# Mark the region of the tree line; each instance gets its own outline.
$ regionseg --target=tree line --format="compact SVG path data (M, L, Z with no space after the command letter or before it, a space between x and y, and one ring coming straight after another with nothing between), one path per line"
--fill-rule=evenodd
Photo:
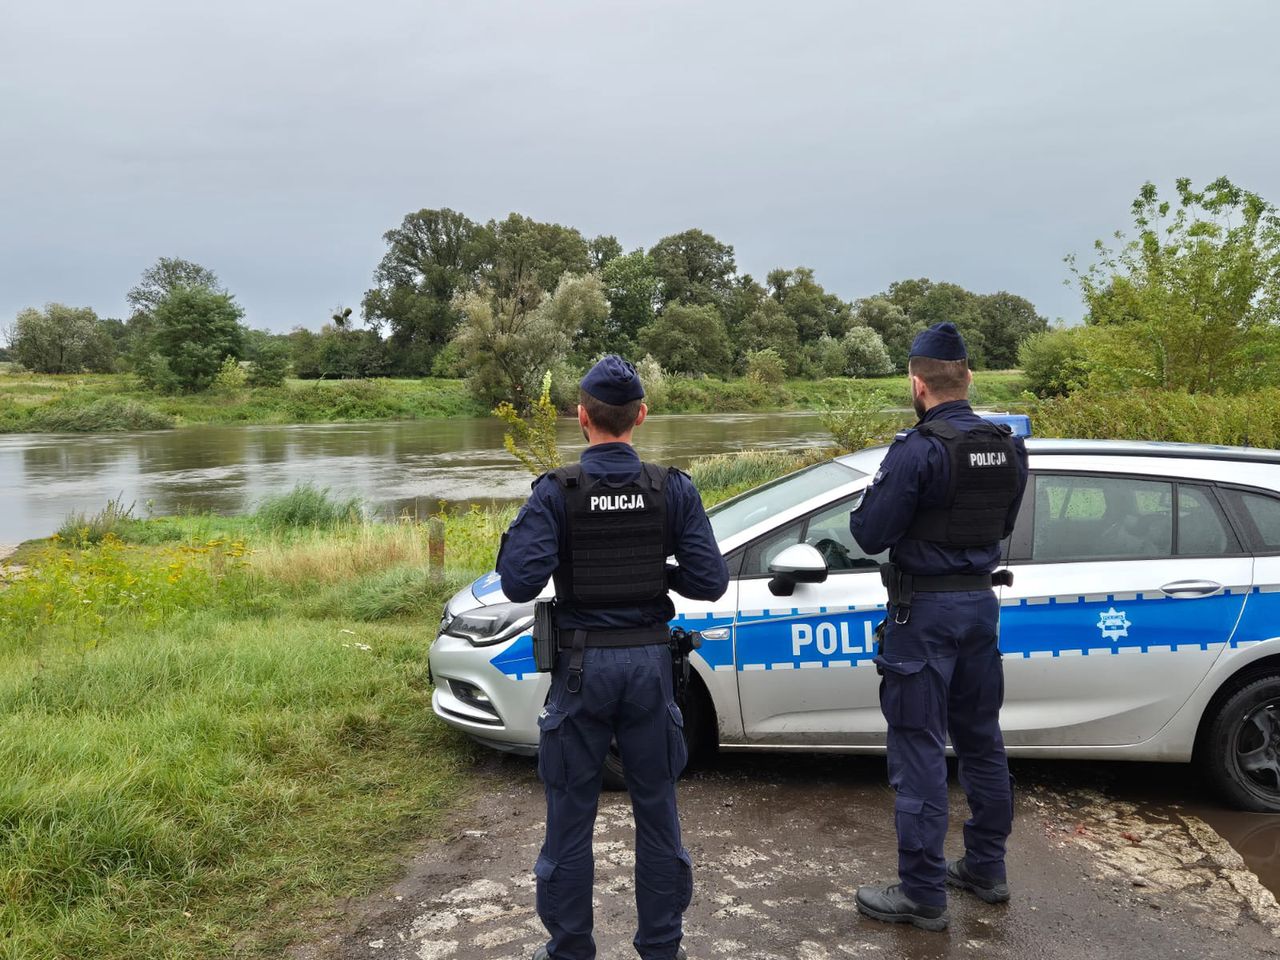
M733 247L700 229L689 229L627 253L614 236L586 237L577 229L516 214L482 223L447 208L413 211L384 236L387 247L361 304L361 324L349 308L337 308L318 331L300 327L285 335L245 328L244 311L211 270L183 259L161 258L126 296L132 312L126 320L99 319L90 309L53 304L20 312L9 332L10 358L39 373L128 370L158 390L205 390L232 363L245 365L250 383L278 384L288 371L299 377L465 376L481 399L526 404L549 369L560 393L567 393L581 370L607 351L642 359L666 373L726 377L746 374L764 379L886 375L904 369L910 342L921 328L944 319L955 322L966 336L974 367L1013 367L1022 342L1048 326L1029 301L1012 293L977 294L952 283L905 279L872 296L849 302L826 290L809 267L775 268L760 280L738 270Z

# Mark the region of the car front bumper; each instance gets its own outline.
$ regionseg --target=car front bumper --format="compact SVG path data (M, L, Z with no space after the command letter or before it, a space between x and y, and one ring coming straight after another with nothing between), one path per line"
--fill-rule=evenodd
M524 755L536 754L539 734L537 719L550 687L550 675L537 673L517 674L505 672L493 663L514 645L529 642L527 634L493 646L475 647L468 640L441 633L431 646L429 656L430 671L434 682L432 709L441 720L488 747Z

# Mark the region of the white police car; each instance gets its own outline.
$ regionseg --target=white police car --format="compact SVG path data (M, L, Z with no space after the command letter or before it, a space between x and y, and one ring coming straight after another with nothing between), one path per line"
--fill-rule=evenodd
M1280 452L1243 448L1115 441L1027 440L1032 475L1016 527L1004 551L1015 582L999 590L1006 693L1001 722L1012 756L1199 762L1228 800L1245 809L1280 812ZM734 749L870 752L883 750L885 727L878 703L872 630L883 616L885 596L876 570L882 556L865 556L849 534L848 515L873 477L886 447L835 458L759 487L708 511L732 577L727 593L714 604L674 596L678 625L702 631L702 648L694 654L686 729L694 744ZM528 754L537 750L537 713L547 697L549 678L533 670L530 605L508 603L493 573L451 598L430 653L434 711L445 721L491 747Z

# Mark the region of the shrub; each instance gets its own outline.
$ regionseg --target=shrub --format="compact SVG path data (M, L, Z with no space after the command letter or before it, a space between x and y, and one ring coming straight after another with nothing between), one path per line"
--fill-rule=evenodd
M248 370L247 381L251 387L277 387L283 383L287 375L289 364L288 348L282 343L274 339L268 341L260 347Z
M887 411L888 401L884 395L876 391L860 394L850 390L840 409L823 404L822 422L831 434L836 445L841 451L854 452L877 444L889 442L901 423L906 419L905 415Z
M212 386L217 392L232 393L243 389L247 382L247 376L236 357L226 356L212 380Z
M828 458L838 452L830 448L816 447L805 451L771 450L750 450L737 453L715 455L695 460L689 468L689 472L707 507L763 483Z
M879 333L869 327L855 327L847 332L840 342L844 355L845 365L843 375L861 378L888 376L894 372L894 365L887 348Z
M1085 328L1057 328L1033 335L1023 342L1019 350L1019 362L1028 382L1029 389L1039 397L1063 396L1085 385L1088 380L1088 366L1085 349Z
M645 402L652 410L662 406L666 398L666 391L665 387L666 375L660 362L650 354L647 354L634 365L645 392Z
M781 356L771 347L747 353L747 378L755 383L766 384L779 384L784 381L786 374L786 366Z
M353 522L362 518L362 503L359 498L338 499L331 496L327 488L318 487L310 483L296 485L289 493L265 499L259 506L254 516L255 521L269 529L312 528L330 527L346 522Z

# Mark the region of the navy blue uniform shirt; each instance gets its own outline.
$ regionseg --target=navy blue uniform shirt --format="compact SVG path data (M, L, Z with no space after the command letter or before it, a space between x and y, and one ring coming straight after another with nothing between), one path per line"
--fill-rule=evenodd
M509 528L498 556L497 569L504 594L514 602L530 602L540 594L559 563L565 520L565 503L559 482L545 474L534 483L532 493ZM728 586L728 571L693 481L680 472L672 472L665 483L667 556L674 556L679 568L668 567L668 586L687 598L712 601L722 596ZM635 607L558 612L558 626L567 629L627 629L667 623L674 615L672 600L665 596ZM611 442L587 447L579 458L585 473L614 485L625 485L639 478L641 461L631 444Z
M1000 562L1000 544L964 547L904 537L918 511L944 504L950 480L950 461L942 441L911 430L891 444L873 483L850 518L850 531L859 545L870 555L889 549L891 561L899 565L904 572L915 575L979 574L993 572ZM965 431L983 422L965 399L938 404L926 412L920 423L944 419ZM1026 449L1021 438L1013 438L1020 481L1018 495L1008 510L1003 537L1011 533L1022 499L1028 474Z

